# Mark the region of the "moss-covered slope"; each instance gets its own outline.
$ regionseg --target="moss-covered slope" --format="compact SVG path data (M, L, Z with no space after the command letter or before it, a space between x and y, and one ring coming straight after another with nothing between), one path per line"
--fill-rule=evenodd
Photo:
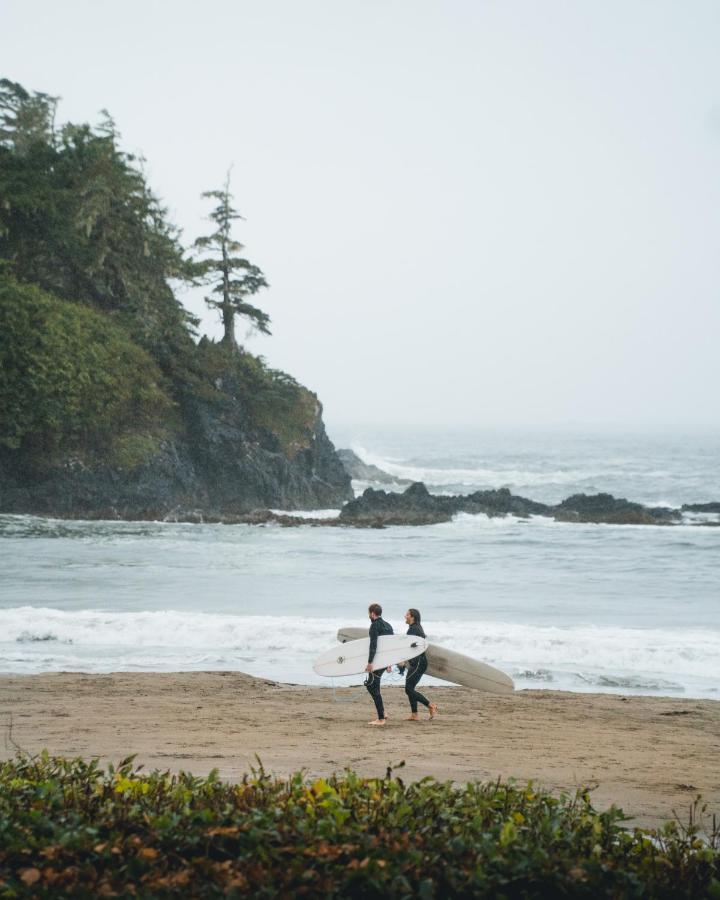
M339 505L350 495L349 480L326 437L316 396L286 376L268 369L259 359L204 340L196 349L184 380L179 383L164 375L149 353L133 341L125 328L85 305L63 301L33 286L0 278L0 511L61 515L161 518L195 509L207 513L238 513L265 506L306 508Z

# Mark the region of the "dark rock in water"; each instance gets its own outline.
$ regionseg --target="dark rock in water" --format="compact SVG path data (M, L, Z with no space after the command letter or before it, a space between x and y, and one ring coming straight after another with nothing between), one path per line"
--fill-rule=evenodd
M683 512L695 512L716 513L720 513L720 502L706 502L708 503L683 504L681 508Z
M491 516L511 514L526 516L533 514L548 514L549 509L546 505L513 495L505 488L497 490L480 491L464 496L446 496L430 494L424 484L416 481L402 493L388 492L369 488L359 497L345 505L340 514L340 520L354 523L378 519L385 524L402 524L407 525L430 524L448 521L457 513L464 512L476 514L481 513Z
M346 504L340 512L340 521L354 524L373 521L385 524L412 525L434 524L449 521L456 511L450 503L454 498L431 495L423 483L413 483L403 493L389 492L369 488L359 497Z
M363 481L371 481L384 484L412 484L411 480L393 476L373 464L366 464L352 449L338 449L337 454L345 470L352 479Z
M681 518L679 511L663 507L649 507L604 493L594 495L578 494L571 496L555 507L553 512L555 520L594 523L623 524L671 524Z
M144 458L127 467L99 459L89 460L71 456L55 458L45 453L42 464L32 463L11 450L0 448L0 511L78 518L141 519L162 520L183 509L188 520L207 521L226 515L241 515L263 507L307 509L339 507L353 495L349 479L324 429L321 404L315 399L302 440L284 444L275 432L252 425L240 400L227 389L219 399L187 401L182 411L184 426L174 437L154 443Z
M464 496L442 496L430 494L423 483L414 483L402 493L397 493L368 489L359 497L347 504L340 513L340 521L354 524L375 521L385 524L428 524L447 521L460 512L493 516L515 515L522 518L532 515L554 516L558 521L588 522L617 524L672 524L682 517L677 510L665 508L651 508L606 494L589 496L582 494L574 495L557 506L551 506L514 495L506 488L495 490L478 491Z
M489 516L494 516L511 514L520 517L527 517L531 515L547 515L550 509L547 505L517 495L513 495L508 488L502 488L495 490L487 490L479 491L457 498L459 502L459 511L469 513L483 513Z

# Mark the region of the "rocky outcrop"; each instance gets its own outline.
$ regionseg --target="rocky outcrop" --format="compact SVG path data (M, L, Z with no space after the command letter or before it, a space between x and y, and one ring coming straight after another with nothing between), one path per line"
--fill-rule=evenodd
M196 397L183 408L183 429L177 436L152 444L152 452L130 466L95 459L90 461L71 456L31 465L25 457L4 448L0 453L0 511L74 517L141 519L160 519L187 514L215 517L245 514L260 507L307 509L337 507L353 496L349 479L324 429L321 405L315 399L314 410L301 439L289 445L271 429L253 426L240 400L228 392L219 400L203 402Z
M346 504L341 511L340 520L350 523L377 522L387 525L395 524L410 525L433 524L450 520L456 511L447 501L453 499L431 495L423 483L414 483L402 493L389 492L369 488L359 497Z
M340 514L340 521L349 523L363 523L416 525L447 521L460 512L493 516L513 515L523 517L538 515L552 517L559 521L619 524L671 524L681 519L680 511L659 507L648 507L606 494L589 495L579 494L571 497L554 507L514 495L507 489L479 491L463 496L446 496L430 494L423 483L414 483L401 494L369 488L359 497L345 505Z
M568 498L552 509L555 520L593 523L626 524L669 524L681 519L681 512L665 507L649 507L604 493L593 495L577 494Z
M366 463L351 449L338 449L337 454L346 471L353 480L368 481L383 484L412 484L411 479L398 478L386 472L375 465Z
M474 514L483 513L489 516L512 514L524 517L534 514L549 514L549 509L546 505L514 495L507 489L479 491L463 496L447 496L430 494L424 484L418 482L413 484L402 493L388 492L369 488L359 497L344 506L340 515L341 520L349 522L380 521L386 524L427 524L448 521L456 514L462 512Z

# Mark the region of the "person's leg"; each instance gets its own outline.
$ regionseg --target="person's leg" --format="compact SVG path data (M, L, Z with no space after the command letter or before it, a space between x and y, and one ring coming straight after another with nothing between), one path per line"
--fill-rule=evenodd
M428 708L430 703L426 697L416 690L419 681L425 672L427 667L427 663L418 663L414 668L411 660L409 673L406 679L406 685L405 689L409 699L412 713L417 714L419 702Z
M378 720L385 720L384 706L381 694L381 680L383 669L369 673L366 683L367 689L371 695L375 704Z
M412 714L416 715L418 711L418 696L415 689L422 673L421 673L416 669L412 669L412 664L411 662L406 680L405 689L410 705Z
M420 702L422 702L428 707L430 719L433 719L436 714L438 710L438 705L435 703L429 701L421 695L419 695ZM427 667L426 663L425 670Z
M438 710L438 705L429 701L425 696L416 691L415 692L417 701L428 707L430 719L434 718ZM424 674L427 668L427 661L425 660L420 666L420 677Z

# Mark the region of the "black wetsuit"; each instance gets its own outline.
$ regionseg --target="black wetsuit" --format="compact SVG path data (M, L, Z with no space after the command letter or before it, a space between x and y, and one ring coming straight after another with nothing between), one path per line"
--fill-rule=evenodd
M427 668L427 657L425 653L421 653L423 654L408 661L405 691L408 697L411 707L412 713L417 713L418 709L418 702L427 707L430 705L428 699L416 690L417 685ZM416 624L411 624L408 628L407 635L425 636L420 626Z
M377 717L381 720L385 718L383 700L380 692L381 684L381 680L384 669L369 672L365 684L374 701L377 712ZM370 642L368 663L372 663L377 649L377 638L382 635L388 635L394 633L391 625L380 617L372 621L369 631Z

